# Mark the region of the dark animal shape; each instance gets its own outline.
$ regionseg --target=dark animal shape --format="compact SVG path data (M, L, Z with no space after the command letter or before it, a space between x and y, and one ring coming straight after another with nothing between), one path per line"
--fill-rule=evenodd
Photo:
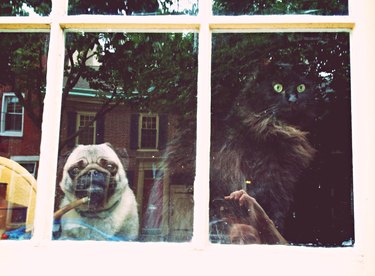
M310 144L308 138L308 133L302 130L307 125L314 121L319 116L318 112L319 93L314 84L304 76L303 71L297 72L289 65L279 65L267 64L254 74L247 84L237 97L226 119L218 124L214 124L212 131L210 189L212 202L216 199L222 199L238 201L241 196L246 197L242 201L248 210L252 210L253 214L246 220L239 207L234 207L233 212L237 213L237 222L231 221L229 228L233 228L233 224L249 225L255 229L256 234L255 243L284 243L285 241L280 234L284 231L285 220L292 204L295 184L303 171L308 167L314 156L315 150ZM218 215L213 203L211 207L212 221L224 221L226 217ZM223 236L212 228L211 237ZM223 235L230 236L232 232L228 230ZM269 217L273 222L269 224Z

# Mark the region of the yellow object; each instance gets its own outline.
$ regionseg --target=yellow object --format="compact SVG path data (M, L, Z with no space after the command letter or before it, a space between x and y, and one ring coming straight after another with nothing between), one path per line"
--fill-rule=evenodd
M27 210L26 225L27 229L31 229L33 225L35 209L36 197L36 180L26 169L16 162L11 160L0 156L0 183L5 183L6 187L6 201L28 207Z

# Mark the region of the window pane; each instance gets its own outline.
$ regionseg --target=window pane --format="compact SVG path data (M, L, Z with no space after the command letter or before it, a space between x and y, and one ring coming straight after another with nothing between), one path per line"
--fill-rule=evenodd
M66 58L60 138L60 171L58 176L55 208L57 212L71 203L78 205L68 212L61 215L55 213L56 222L54 235L56 239L165 241L189 241L192 234L192 220L193 212L192 191L195 155L195 139L197 39L197 33L68 33L66 39ZM84 147L79 145L88 129L95 140ZM189 138L188 144L182 137Z
M78 14L95 14L118 15L146 15L179 14L196 15L198 8L198 0L143 0L144 1L133 0L121 1L123 0L101 1L97 1L93 0L89 1L71 0L69 2L69 14L75 15Z
M90 115L78 114L78 125L76 129L79 133L77 137L76 145L77 144L81 144L85 145L90 144L95 144L95 139L96 137L95 133L96 123L94 120L94 115Z
M213 13L216 15L260 15L283 14L302 14L325 15L348 15L348 0L309 0L305 1L297 0L291 0L287 1L279 0L249 0L245 1L229 0L213 0Z
M11 94L4 94L3 97L2 115L3 113L2 132L5 133L9 133L13 132L22 134L22 126L23 112L23 108L19 101L18 97L14 94L13 93Z
M21 131L22 129L22 115L8 113L5 117L5 126L4 130L7 131Z
M35 15L45 16L49 15L51 11L51 0L26 1L22 0L5 0L0 2L0 16L37 16Z
M18 162L21 166L25 168L30 174L35 175L36 171L36 163L34 162L29 162L31 163L25 162Z
M213 41L211 175L210 179L211 209L211 241L222 243L280 243L284 241L280 234L290 243L329 246L352 245L354 240L353 226L351 137L349 39L348 33L321 33L285 34L214 34ZM274 228L269 218L276 224ZM224 199L233 192L232 197Z
M25 239L30 238L33 227L33 222L35 206L36 186L36 170L38 163L40 151L41 128L46 79L46 64L49 34L15 33L0 33L1 48L0 79L0 162L0 234L2 239ZM33 167L24 168L22 164L26 163L32 160Z
M141 134L139 138L140 140L140 148L143 149L156 149L158 141L157 137L158 129L156 122L157 122L157 116L143 115L141 117L142 122L141 123L142 127L141 130Z
M156 134L157 136L156 130L144 129L142 130L141 139L141 148L148 149L155 149L156 147Z

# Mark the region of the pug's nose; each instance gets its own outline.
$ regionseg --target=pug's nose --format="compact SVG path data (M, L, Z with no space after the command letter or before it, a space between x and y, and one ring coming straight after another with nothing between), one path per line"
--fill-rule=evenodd
M94 177L99 175L99 171L92 169L94 170L90 170L88 173L89 176L93 176Z
M89 179L91 183L91 184L95 184L101 186L105 184L106 182L107 175L104 173L94 169L89 171L88 171L87 175L87 179Z
M106 174L97 170L93 169L87 172L83 175L81 175L78 179L77 178L76 189L81 190L86 190L91 188L92 189L96 187L105 187L107 181Z

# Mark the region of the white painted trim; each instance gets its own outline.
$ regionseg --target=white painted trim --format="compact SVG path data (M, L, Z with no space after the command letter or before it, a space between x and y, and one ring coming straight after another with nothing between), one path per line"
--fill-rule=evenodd
M39 156L24 156L18 155L16 156L11 156L11 160L13 160L17 162L38 162L39 160Z
M159 135L160 131L159 118L159 114L155 113L139 113L138 122L138 147L137 151L144 152L157 152L159 151L158 146L159 148ZM143 118L145 117L152 117L156 118L156 127L155 148L142 148L142 126Z
M4 118L6 113L4 111L6 108L5 104L6 104L5 98L8 97L13 97L17 98L16 94L13 92L5 92L3 93L2 94L2 99L0 113L1 111L0 122L0 136L9 137L23 137L24 123L24 108L22 105L22 115L21 130L17 131L8 131L4 130L5 122L5 118Z
M46 87L46 95L44 101L44 106L40 157L38 172L38 190L36 196L36 204L33 236L31 241L35 244L48 243L52 238L52 231L53 221L52 216L54 209L55 183L57 172L58 148L59 142L60 120L62 97L64 65L65 37L64 31L60 28L59 19L59 14L67 14L67 4L68 0L52 0L53 6L50 27L50 40L47 64Z
M69 274L104 275L110 270L123 272L140 271L144 274L176 275L176 271L183 275L194 275L202 273L202 267L209 268L209 273L215 275L249 274L288 275L375 275L374 261L375 257L375 222L373 216L375 209L375 171L373 167L375 163L375 128L373 111L375 96L373 92L375 35L373 29L375 25L375 4L373 0L350 1L350 17L333 16L329 17L276 16L268 17L213 17L210 8L210 1L199 1L201 15L194 17L171 17L166 18L144 17L100 17L66 16L67 0L52 0L54 8L51 16L38 18L0 17L0 28L5 31L38 32L50 31L50 43L48 61L47 90L43 120L40 164L39 169L35 229L32 241L0 241L1 275L24 275L30 272L30 267L37 274L65 275ZM208 190L209 136L210 78L210 40L212 32L235 31L322 31L341 30L351 32L353 152L356 244L351 248L312 248L300 246L253 246L215 245L208 243ZM162 32L193 30L199 33L198 113L197 130L197 168L195 184L194 236L192 242L184 244L162 243L134 243L51 241L53 205L54 201L57 153L59 134L64 48L64 30L72 31L81 29L87 30L122 30ZM82 256L90 263L82 263Z
M88 116L95 117L96 112L78 111L77 110L75 121L76 119L76 127L75 131L79 131L79 130L81 126L81 116ZM93 131L92 144L96 144L97 132L97 121L94 121L90 127L88 127L93 129ZM81 144L79 141L79 134L76 138L75 136L75 145Z

